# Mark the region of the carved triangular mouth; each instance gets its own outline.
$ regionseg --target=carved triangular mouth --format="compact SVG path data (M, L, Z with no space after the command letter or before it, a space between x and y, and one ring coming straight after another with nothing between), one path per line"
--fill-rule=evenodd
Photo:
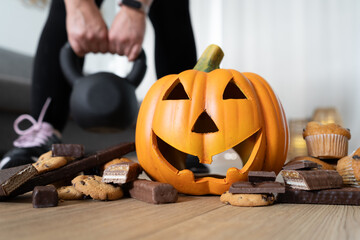
M190 166L186 166L186 160L189 154L181 151L173 147L164 141L153 132L153 136L155 136L154 141L156 141L159 151L164 159L166 159L168 163L178 171L181 171L187 169L192 170ZM249 159L259 136L261 131L259 130L255 132L255 133L232 148L238 155L241 159L243 167ZM196 178L201 177L208 177L225 178L226 173L217 174L215 175L211 173L206 174L193 172ZM195 161L200 161L196 156L192 156ZM215 156L222 154L220 153ZM236 167L235 165L231 167Z

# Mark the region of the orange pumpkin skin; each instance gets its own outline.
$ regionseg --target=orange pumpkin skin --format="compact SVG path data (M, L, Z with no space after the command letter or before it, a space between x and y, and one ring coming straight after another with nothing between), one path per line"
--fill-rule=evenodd
M266 81L258 75L251 73L241 73L234 70L217 69L208 73L196 70L188 70L176 75L168 75L157 81L149 90L140 107L136 129L136 149L139 162L148 175L155 180L171 184L180 192L195 195L215 194L219 195L228 190L231 184L237 181L245 181L249 171L262 170L279 172L285 162L288 148L288 128L284 112L280 102ZM173 166L178 162L183 160L187 153L198 157L201 163L211 164L211 157L231 148L236 148L241 157L247 154L248 160L242 169L232 168L228 169L226 177L221 179L212 177L194 178L194 174L188 169L179 170ZM194 132L194 126L198 118L205 111L215 123L218 130L207 133ZM246 97L245 99L223 99L224 90L230 81L236 84ZM189 99L166 99L178 83L181 83ZM162 151L165 144L180 151L167 153ZM250 137L251 141L244 141Z

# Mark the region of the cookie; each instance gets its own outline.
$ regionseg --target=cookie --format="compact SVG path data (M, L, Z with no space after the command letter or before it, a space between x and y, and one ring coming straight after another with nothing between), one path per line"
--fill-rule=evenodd
M234 206L252 207L257 206L265 206L273 204L275 200L275 198L273 194L234 194L230 193L227 191L221 195L220 200L221 202L226 204L230 204Z
M45 153L39 157L38 161L32 165L37 169L37 170L40 174L41 173L53 170L61 167L67 164L68 160L70 160L74 158L62 157L52 157L52 151L48 151L50 152Z
M98 200L115 200L119 199L123 196L123 192L121 188L120 187L105 183L102 182L102 178L98 176L90 175L80 175L73 179L72 183L75 189L79 191L85 195L89 195L92 198Z
M66 200L78 200L83 199L84 195L80 192L73 187L75 186L64 186L57 189L59 199Z
M123 157L121 158L116 158L110 161L105 164L104 165L102 170L104 171L106 169L110 166L116 164L127 162L131 162L129 163L133 162L133 161L127 158Z
M96 179L98 180L102 180L102 177L94 175L79 175L72 180L71 181L71 182L73 186L79 182L90 178Z

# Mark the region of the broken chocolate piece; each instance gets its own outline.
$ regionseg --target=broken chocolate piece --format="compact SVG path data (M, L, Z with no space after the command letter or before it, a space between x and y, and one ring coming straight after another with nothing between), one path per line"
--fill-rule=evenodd
M0 170L0 196L5 196L9 195L16 189L31 178L37 175L39 173L38 172L35 167L31 164L26 164L28 165L24 165L6 169Z
M48 186L36 186L33 191L32 196L32 203L34 208L40 208L53 207L58 205L58 193L55 187L50 185Z
M332 189L312 191L305 191L296 189L286 188L286 192L278 194L277 198L277 202L280 203L308 204L318 204L341 205L355 205L360 206L360 188L345 187L347 188Z
M285 184L292 188L296 189L307 190L316 190L336 188L341 188L343 183L342 178L338 172L334 170L283 170L281 173L285 182Z
M80 158L84 156L84 146L80 144L53 144L52 147L52 157L69 157Z
M124 162L122 163L114 164L105 169L102 177L102 181L106 183L111 183L122 184L136 180L142 170L140 164L133 162Z
M276 176L275 172L261 171L249 171L248 176L248 181L251 182L261 182L270 181L274 181L276 180Z
M255 183L240 181L232 184L229 189L229 193L238 194L247 194L276 193L284 193L285 189L284 185L278 182L257 182Z
M49 172L42 173L35 176L30 179L23 184L12 191L11 194L7 194L0 191L0 200L4 200L10 197L13 197L33 190L35 186L41 186L50 184L56 182L60 180L64 180L73 179L78 173L95 167L100 166L107 162L111 160L122 156L135 150L135 145L132 141L132 143L123 143L96 153L96 154L78 160L70 163L62 167Z
M292 161L283 166L283 170L309 170L315 168L319 168L319 165L317 163L306 160L300 160L296 161Z
M143 179L139 179L132 182L129 187L129 193L131 197L142 201L154 204L173 203L177 201L178 197L178 193L176 189L172 185L165 183L156 182Z

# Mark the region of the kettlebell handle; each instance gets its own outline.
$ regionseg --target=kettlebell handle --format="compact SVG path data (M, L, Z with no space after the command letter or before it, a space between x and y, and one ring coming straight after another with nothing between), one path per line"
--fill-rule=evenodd
M68 81L73 86L77 79L83 77L82 67L81 66L82 58L76 55L72 49L68 41L62 48L60 52L60 64L63 72ZM144 77L146 72L147 67L146 62L146 56L144 50L142 49L137 59L134 61L132 69L125 79L131 84L136 87L140 84Z

